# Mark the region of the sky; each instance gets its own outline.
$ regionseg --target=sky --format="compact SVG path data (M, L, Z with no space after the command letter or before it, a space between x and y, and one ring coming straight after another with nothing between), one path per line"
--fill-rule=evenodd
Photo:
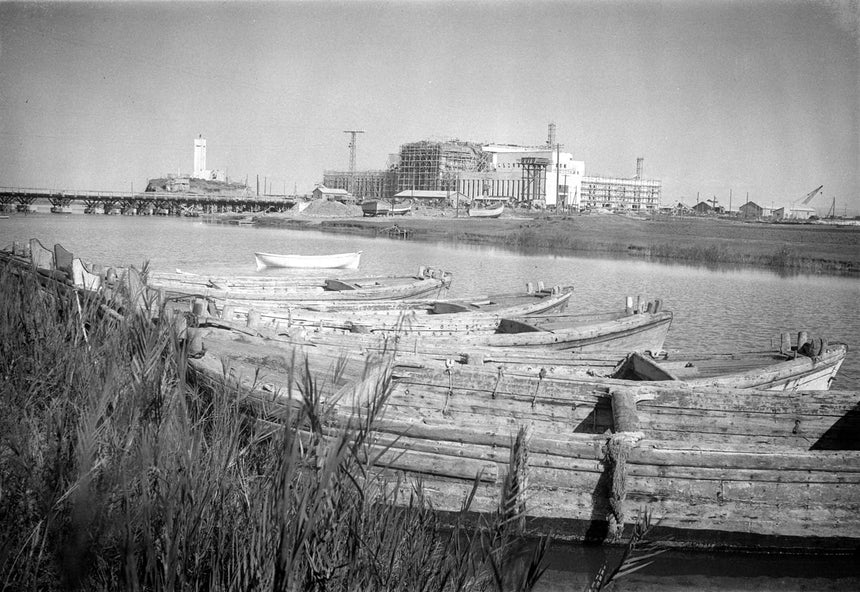
M148 179L193 169L193 140L201 134L207 141L207 168L224 169L232 180L267 183L272 192L309 193L327 169L348 170L350 130L364 130L357 138L356 169L382 169L401 144L431 138L536 145L545 143L549 123L555 123L562 150L585 162L585 175L633 177L638 156L644 158L644 176L662 180L664 204L714 198L735 210L748 199L764 206L793 204L820 185L825 187L809 204L825 215L835 199L837 214L860 215L860 33L858 0L526 1L354 1L282 2L0 2L0 186L89 190L143 190Z

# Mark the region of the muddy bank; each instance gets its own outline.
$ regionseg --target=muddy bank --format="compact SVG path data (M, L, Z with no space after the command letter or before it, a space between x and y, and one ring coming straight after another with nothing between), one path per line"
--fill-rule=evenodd
M548 216L520 216L495 219L471 219L450 211L439 214L384 218L340 217L319 217L296 215L263 215L254 218L258 225L377 236L395 233L410 240L464 242L522 249L535 248L582 254L623 255L715 265L747 265L771 268L789 272L820 273L839 275L860 275L860 226L841 227L825 225L748 223L714 219L665 217L651 218L614 215Z

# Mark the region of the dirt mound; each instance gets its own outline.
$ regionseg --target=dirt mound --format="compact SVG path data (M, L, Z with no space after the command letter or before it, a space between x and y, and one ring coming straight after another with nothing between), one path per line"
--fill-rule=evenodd
M335 218L356 217L361 217L363 214L361 207L356 205L348 205L337 201L321 200L307 202L308 205L298 204L292 209L297 216L308 217L328 217Z
M175 192L199 194L219 194L248 196L252 195L251 190L242 183L231 183L211 180L183 177L169 178L163 178L149 179L145 192Z

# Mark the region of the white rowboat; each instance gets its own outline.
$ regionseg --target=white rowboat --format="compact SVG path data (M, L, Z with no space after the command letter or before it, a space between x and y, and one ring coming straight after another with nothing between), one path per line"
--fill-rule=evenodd
M332 269L336 268L351 269L358 269L362 251L357 252L323 255L308 255L255 253L257 271L269 267L294 268L309 268Z
M469 217L497 218L500 217L504 209L504 202L495 207L481 208L469 208L468 213Z

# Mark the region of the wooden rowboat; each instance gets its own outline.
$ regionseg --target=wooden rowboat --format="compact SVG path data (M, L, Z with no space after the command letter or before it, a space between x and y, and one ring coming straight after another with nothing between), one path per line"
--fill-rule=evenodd
M652 312L630 313L625 311L595 314L539 314L508 318L502 318L473 315L458 315L442 320L428 318L393 326L368 326L359 318L349 327L319 325L300 327L290 333L316 342L334 345L349 344L349 334L342 335L344 329L354 333L371 333L369 341L388 342L395 339L403 351L417 352L428 346L447 349L452 353L480 347L556 350L568 350L574 352L602 352L661 351L672 320L672 313L658 309ZM277 328L288 331L288 327L278 323Z
M374 200L361 203L363 216L368 217L383 216L404 215L410 212L412 205L410 201L399 203L393 203L383 200Z
M611 540L646 511L652 514L653 538L672 537L672 545L689 548L856 550L860 544L860 418L857 392L831 391L776 392L703 386L696 388L659 383L564 381L541 375L528 377L485 372L468 367L450 367L443 371L422 369L363 352L352 359L365 361L365 368L336 372L337 381L322 381L325 401L346 424L387 388L385 404L374 425L367 454L373 469L407 492L420 481L425 497L437 510L457 512L472 494L471 513L495 513L501 496L512 495L525 534L594 541ZM229 383L265 417L278 418L289 406L303 404L292 368L304 365L301 355L311 355L310 368L338 368L331 350L243 337L202 336L202 354L188 363L211 383Z
M504 203L501 203L495 207L477 208L468 208L468 216L476 218L496 218L500 217L504 210Z
M242 306L248 308L286 306L305 301L320 302L343 301L394 300L417 297L433 293L439 295L450 286L452 278L449 273L437 269L422 267L415 276L347 277L338 278L321 276L305 277L273 276L252 276L214 277L181 273L148 273L147 282L150 287L163 290L167 295L177 297L199 297L208 299L220 309L227 305Z
M774 350L703 353L672 351L638 351L625 354L592 352L582 353L536 348L496 347L473 345L459 345L431 340L410 340L403 335L396 335L390 339L382 339L374 335L356 335L340 339L311 334L312 341L340 347L345 351L387 352L397 360L441 369L466 365L489 372L509 375L536 376L541 374L559 380L592 381L623 381L672 383L693 388L705 386L774 390L828 390L834 382L847 354L847 345L799 336L800 346L793 346L787 351Z
M255 254L256 267L258 271L266 268L337 269L358 269L362 251L357 252L321 255L276 254L257 252Z
M252 312L259 318L260 323L269 327L287 331L295 326L307 326L352 332L358 330L369 331L431 325L439 330L445 327L465 327L482 323L488 331L501 317L537 315L564 310L572 294L572 287L556 287L550 290L541 290L528 293L494 295L469 299L414 299L367 301L312 301L265 303L252 307L245 306L240 303L216 306L222 320L234 322L246 322Z
M506 476L514 479L520 492L516 500L527 534L596 541L616 538L623 528L649 511L656 526L652 538L670 537L676 546L710 548L856 550L860 544L860 461L856 391L779 393L710 387L673 389L653 385L602 389L567 383L563 386L537 377L521 382L512 377L462 374L458 372L416 373L395 382L378 428L377 449L392 480L410 474L406 487L419 479L430 502L439 510L457 511L478 481L472 508L477 514L495 512Z

